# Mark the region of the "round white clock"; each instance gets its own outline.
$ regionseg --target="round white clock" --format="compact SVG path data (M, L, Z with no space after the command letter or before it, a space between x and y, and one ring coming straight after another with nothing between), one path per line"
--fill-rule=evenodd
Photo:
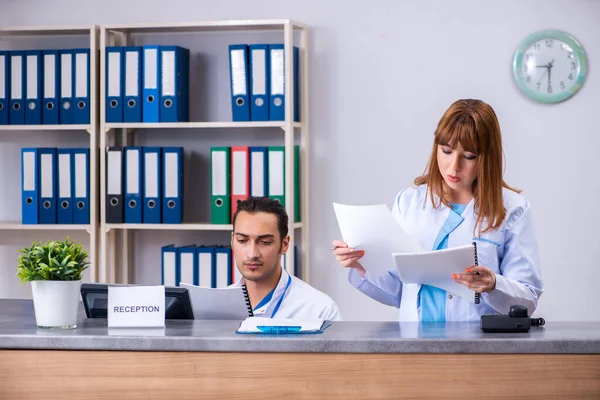
M545 103L556 103L566 100L575 94L582 87L587 71L587 63L586 56L582 47L572 36L564 32L556 30L545 30L531 34L522 41L515 52L513 60L513 73L519 89L533 99Z

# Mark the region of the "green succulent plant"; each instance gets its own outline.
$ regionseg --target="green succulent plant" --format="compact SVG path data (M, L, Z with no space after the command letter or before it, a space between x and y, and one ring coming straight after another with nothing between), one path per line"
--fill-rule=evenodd
M69 240L68 236L65 241L49 241L45 244L33 241L31 247L18 250L20 254L17 269L17 275L20 279L21 283L38 280L73 281L81 280L83 272L88 266L90 262L87 262L88 254L81 245Z

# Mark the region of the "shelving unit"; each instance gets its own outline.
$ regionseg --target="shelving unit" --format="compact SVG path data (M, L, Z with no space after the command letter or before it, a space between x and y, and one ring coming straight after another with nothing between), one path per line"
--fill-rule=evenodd
M237 21L212 21L166 24L107 25L100 28L100 147L101 151L100 164L100 264L99 280L103 282L136 283L131 280L135 250L130 249L132 242L131 232L137 230L214 231L232 231L232 225L215 225L208 223L191 223L184 220L184 224L106 224L106 164L105 149L117 143L122 146L133 145L135 131L144 130L177 129L207 129L218 130L228 128L242 129L265 128L283 131L283 143L286 149L285 157L286 183L285 187L286 207L290 221L295 221L294 204L294 153L295 135L299 134L301 165L301 222L290 223L290 248L287 254L288 260L293 260L298 230L303 241L298 249L301 254L296 274L300 273L304 280L309 281L308 255L309 243L308 227L309 215L309 172L308 53L308 31L305 26L291 20L241 20ZM282 32L285 47L285 76L293 76L292 45L300 48L300 122L293 122L293 79L286 79L285 94L285 121L246 122L212 121L174 123L106 123L106 91L105 67L106 63L106 47L113 45L121 46L132 45L132 36L142 34L158 35L211 33L220 32L255 32L259 31ZM299 43L294 43L294 33L299 35ZM208 203L211 196L207 192L205 198ZM195 106L190 102L190 108Z
M67 132L84 131L89 134L90 162L90 191L89 195L90 225L62 224L42 224L32 225L9 221L0 222L0 231L85 231L89 233L89 266L90 280L97 281L98 277L98 233L99 229L98 210L98 130L98 42L99 28L95 25L89 26L64 26L20 27L0 28L0 39L27 39L28 48L34 49L43 48L61 49L61 37L73 38L87 36L90 50L90 69L89 73L90 85L90 125L0 125L0 135L6 135L16 131L21 135L43 131ZM36 47L36 43L43 41L49 37L53 39L51 47ZM52 143L47 139L40 139L38 147L52 147ZM20 196L21 190L20 186L8 189L11 195ZM44 236L36 234L34 240L45 241ZM5 50L22 50L16 44Z

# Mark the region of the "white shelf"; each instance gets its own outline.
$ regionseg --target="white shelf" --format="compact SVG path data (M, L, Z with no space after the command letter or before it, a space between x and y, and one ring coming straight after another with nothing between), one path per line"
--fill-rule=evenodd
M129 223L127 224L104 224L106 229L138 230L176 230L199 231L230 231L234 228L232 224L222 224L200 223L165 224L146 224L148 223L136 224ZM302 228L302 222L292 224L294 229L298 229Z
M253 121L251 122L189 122L167 123L108 123L104 124L105 129L156 129L160 128L165 129L182 129L233 128L280 128L285 129L285 121ZM300 122L293 122L293 127L298 128L302 127Z
M81 130L88 131L93 128L89 125L62 124L64 125L0 125L0 131L58 131L68 131Z
M114 31L124 33L187 33L209 31L234 31L257 30L282 30L285 25L289 24L297 29L306 29L304 25L288 19L279 19L277 20L233 20L211 21L184 22L166 23L148 23L120 25L104 25L103 28L107 31Z
M90 225L68 224L22 224L18 222L0 222L0 231L5 230L13 230L30 231L34 230L55 231L59 231L68 230L79 231L81 230L86 231L92 229Z
M90 31L97 29L97 25L87 25L81 26L41 26L37 27L27 26L16 26L12 27L8 26L0 28L0 36L26 36L45 35L43 36L52 35L90 35Z
M105 224L105 228L110 229L121 229L144 230L205 230L209 231L228 230L232 229L232 224L225 224L195 223L169 224L154 224L142 223L143 224L130 223L126 224Z

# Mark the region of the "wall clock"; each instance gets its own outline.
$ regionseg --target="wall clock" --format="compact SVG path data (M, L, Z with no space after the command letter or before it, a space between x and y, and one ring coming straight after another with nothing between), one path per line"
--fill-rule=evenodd
M539 102L546 103L556 103L564 101L576 94L583 84L587 73L587 57L580 43L572 36L567 33L556 30L543 30L530 35L522 41L515 52L513 59L513 74L519 89L528 96Z

